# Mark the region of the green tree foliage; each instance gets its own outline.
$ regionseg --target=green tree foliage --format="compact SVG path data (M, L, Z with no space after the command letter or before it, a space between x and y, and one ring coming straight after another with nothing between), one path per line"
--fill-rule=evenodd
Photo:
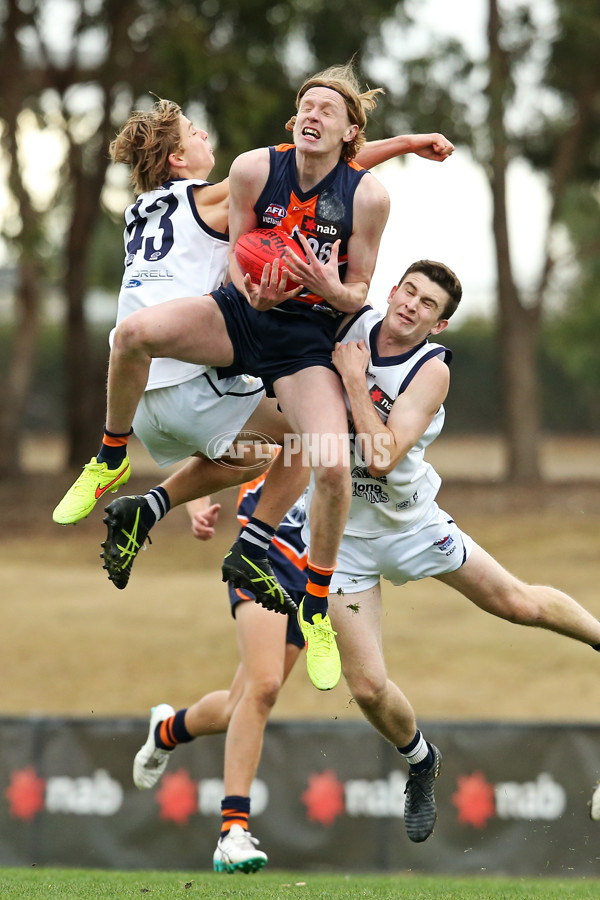
M224 177L234 156L251 147L286 140L285 123L293 113L295 92L305 74L360 54L397 6L378 0L365 4L358 0L334 1L325 8L314 0L269 4L255 0L239 0L235 4L212 0L8 0L0 6L0 123L4 155L8 159L12 214L2 219L0 236L9 242L18 265L17 322L13 358L0 412L0 471L14 471L18 465L18 439L30 386L42 293L50 269L55 273L57 286L67 299L64 359L70 463L77 466L95 444L104 400L100 389L107 355L94 352L83 302L94 275L105 283L110 267L91 264L96 251L107 261L114 246L115 260L122 260L116 228L99 227L101 202L111 195L104 190L110 141L133 107L153 102L149 92L178 101L197 120L207 125L219 152L214 178ZM23 126L33 120L42 131L59 135L65 149L64 161L51 193L43 201L24 175L22 150ZM49 238L51 252L44 253Z
M420 130L445 129L457 144L467 143L488 177L492 198L498 284L498 333L503 425L507 444L508 476L523 480L539 477L538 440L542 422L539 387L540 358L539 347L545 312L556 295L558 274L564 268L563 243L559 238L576 214L568 199L579 189L589 196L598 178L600 159L600 68L597 63L600 21L597 5L585 0L557 0L553 6L528 2L510 6L487 0L487 55L473 58L462 43L455 40L431 42L424 53L409 58L396 50L397 67L390 81L391 98L400 116L408 110L410 118ZM546 176L552 202L546 223L545 254L534 289L525 292L517 285L512 266L506 187L511 161L522 156ZM402 43L388 39L381 47L383 53ZM572 371L580 364L570 361Z

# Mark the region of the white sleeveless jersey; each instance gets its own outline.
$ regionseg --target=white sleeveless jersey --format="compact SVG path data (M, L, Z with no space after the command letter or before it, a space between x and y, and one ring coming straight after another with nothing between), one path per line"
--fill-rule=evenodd
M372 537L395 531L404 531L424 515L437 494L441 483L441 478L429 463L424 460L425 449L441 432L445 416L444 407L440 406L427 430L416 444L388 475L373 478L357 451L351 436L352 500L345 533L365 537ZM384 315L370 307L365 307L340 335L342 343L364 340L371 354L366 376L370 394L381 421L386 422L394 401L407 387L422 365L433 356L438 356L449 364L452 356L451 351L439 344L426 341L404 354L392 357L378 357L376 339ZM350 426L350 435L354 436L354 426L351 420L349 403L346 397Z
M228 236L210 228L199 216L194 199L194 189L208 183L201 180L173 179L156 190L140 194L135 202L125 212L125 272L118 300L117 325L127 316L139 309L153 306L168 300L191 296L201 296L217 288L223 281L227 268ZM165 358L152 359L146 390L174 385L190 380L206 371L207 367ZM114 328L109 339L112 347Z

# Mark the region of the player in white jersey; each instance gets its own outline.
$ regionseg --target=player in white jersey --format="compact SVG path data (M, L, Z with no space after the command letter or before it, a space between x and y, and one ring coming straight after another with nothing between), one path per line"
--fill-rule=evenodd
M450 351L427 338L442 333L462 296L457 277L443 264L424 260L411 265L389 297L385 318L371 310L362 310L349 323L332 357L343 382L352 424L354 456L351 461L353 492L350 516L342 540L329 598L330 614L342 660L343 673L352 694L368 720L410 763L404 819L411 840L424 841L432 832L436 817L434 782L441 765L441 752L424 740L409 701L387 675L382 647L381 576L398 585L432 575L456 590L485 611L518 624L545 628L600 649L600 622L568 595L551 587L527 585L516 578L466 535L435 501L441 478L424 459L425 448L440 432L444 419L443 402L448 392Z
M206 133L192 124L173 101L159 100L150 110L133 113L109 149L114 161L131 166L131 179L138 199L125 212L125 270L118 303L117 324L133 313L188 293L191 286L207 291L221 284L227 271L229 186L227 179L214 185L205 180L216 162ZM276 410L275 401L265 399L261 383L241 376L219 380L214 369L173 359L157 359L152 362L148 381L135 418L135 430L152 456L163 466L194 456L182 471L171 499L178 504L247 479L247 457L231 459L231 466L215 468L209 460L224 454L243 426L264 433L273 441L281 440L285 429L283 417ZM105 492L114 491L129 479L130 468L126 445L128 436L105 431L101 448L53 512L53 519L60 524L71 524L88 515ZM158 488L156 511L165 501L161 494L169 479ZM253 470L256 475L266 468L270 459L264 459Z
M228 238L226 233L226 213L218 224L223 230L214 229L201 217L195 195L202 197L201 189L210 187L205 180L190 178L171 178L154 190L141 193L125 213L125 271L119 296L116 325L109 338L111 347L115 329L122 320L139 309L156 305L184 295L192 284L204 293L223 283L227 270ZM198 453L211 458L220 456L227 451L263 397L262 381L238 376L219 380L216 369L168 358L155 358L151 363L146 389L135 415L133 429L159 465L166 466Z

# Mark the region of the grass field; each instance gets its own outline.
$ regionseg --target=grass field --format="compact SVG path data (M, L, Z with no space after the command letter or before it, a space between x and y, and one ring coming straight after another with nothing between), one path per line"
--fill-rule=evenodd
M206 545L192 539L185 510L175 509L153 532L153 545L138 558L127 590L118 592L107 580L98 555L106 532L99 507L76 527L62 528L51 522L51 510L72 480L71 475L48 472L0 482L0 502L5 513L0 524L4 608L3 649L5 670L12 673L10 689L3 692L0 710L4 715L146 715L153 704L166 700L178 707L190 704L204 693L228 687L239 660L235 632L220 574L221 561L236 532L234 514L235 491L217 497L224 504L217 536ZM384 582L384 641L390 674L408 694L420 719L498 719L576 721L595 719L599 659L585 647L543 631L516 627L485 614L432 578L398 589ZM495 473L500 447L477 440L440 441L435 464L445 477L439 502L476 540L523 580L562 587L600 618L598 535L600 528L600 442L557 442L547 447L548 462L562 458L564 481L521 487L477 479L481 472ZM360 718L360 711L351 702L344 684L317 697L301 662L287 681L273 715L278 718ZM129 492L145 491L163 477L139 447ZM442 658L445 678L420 676L423 671L436 672ZM53 460L51 447L36 457L48 463ZM110 665L106 665L106 648L110 648Z
M11 868L0 870L0 896L4 900L49 900L62 897L71 900L121 900L140 896L164 900L179 898L226 898L243 897L249 900L284 900L288 898L343 900L347 898L378 898L388 900L559 900L597 898L600 894L600 881L481 878L422 877L410 875L304 875L287 871L264 872L253 876L238 875L234 876L172 872L112 872L88 870L32 869Z

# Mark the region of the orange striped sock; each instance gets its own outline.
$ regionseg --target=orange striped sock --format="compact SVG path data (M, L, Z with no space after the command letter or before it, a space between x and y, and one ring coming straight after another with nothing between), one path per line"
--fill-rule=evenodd
M193 740L194 736L189 733L185 725L185 714L187 710L184 708L173 715L163 720L157 725L155 733L155 740L156 746L166 750L170 750L181 743L186 743Z
M222 825L221 832L221 836L226 835L234 824L240 825L244 830L248 830L248 822L250 810L250 797L235 795L231 795L224 798L221 803Z
M133 432L132 428L125 434L118 434L107 431L105 427L102 442L97 458L98 462L103 462L107 464L109 468L115 468L122 462L127 453L127 446L129 438Z
M335 567L323 567L317 566L309 560L307 565L308 573L308 578L303 608L305 622L306 621L312 622L315 614L326 615L328 607L327 601L330 583Z

